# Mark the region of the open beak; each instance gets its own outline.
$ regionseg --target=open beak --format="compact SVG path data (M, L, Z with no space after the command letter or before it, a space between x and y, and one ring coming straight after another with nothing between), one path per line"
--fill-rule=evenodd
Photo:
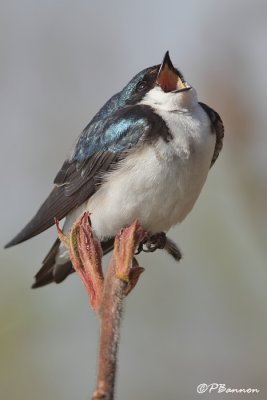
M179 75L178 71L175 69L171 61L168 50L165 55L162 63L159 70L156 83L160 86L163 91L166 92L183 91L188 90L191 88L187 83L183 81Z

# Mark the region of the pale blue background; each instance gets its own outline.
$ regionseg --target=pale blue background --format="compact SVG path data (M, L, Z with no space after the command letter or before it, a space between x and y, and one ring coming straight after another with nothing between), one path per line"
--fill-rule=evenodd
M29 220L51 188L52 181L76 137L103 103L141 69L161 62L164 52L168 49L174 62L184 73L187 80L197 88L200 99L215 108L224 120L226 132L224 151L212 170L198 202L188 219L171 233L183 251L184 259L178 266L165 253L142 257L141 262L146 269L137 287L128 299L123 323L117 391L118 399L132 400L221 399L254 399L257 395L196 395L196 386L203 382L219 382L235 388L257 387L262 391L257 399L267 399L267 289L266 236L267 218L266 208L267 192L267 100L267 2L254 0L196 1L54 1L11 1L0 2L0 17L1 225L1 247ZM60 400L89 399L94 386L98 327L96 318L89 309L86 294L75 275L59 286L53 285L37 291L30 290L33 277L55 236L54 228L41 236L8 251L1 251L0 290L0 398L4 400Z

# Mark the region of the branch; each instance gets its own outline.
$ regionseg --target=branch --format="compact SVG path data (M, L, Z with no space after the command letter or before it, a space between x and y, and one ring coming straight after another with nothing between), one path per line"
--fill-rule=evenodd
M56 221L59 237L63 244L68 248L70 258L75 269L84 284L89 297L92 308L98 313L100 320L100 342L98 364L98 372L96 389L91 400L113 400L114 396L115 379L117 362L117 354L120 332L120 325L123 306L123 300L135 286L140 276L144 269L139 267L134 255L137 248L146 237L146 233L136 220L130 227L122 230L120 234L116 236L114 243L114 253L109 264L105 278L103 274L101 262L102 256L101 244L94 236L92 230L89 215L89 213L84 213L74 224L68 236L65 236L59 227L58 221Z
M115 277L115 269L114 260L112 257L107 273L101 307L99 311L100 321L100 340L98 362L98 372L96 389L92 397L93 400L102 399L107 399L112 400L114 397L114 391L116 371L117 361L117 355L120 333L120 327L123 304L127 283Z

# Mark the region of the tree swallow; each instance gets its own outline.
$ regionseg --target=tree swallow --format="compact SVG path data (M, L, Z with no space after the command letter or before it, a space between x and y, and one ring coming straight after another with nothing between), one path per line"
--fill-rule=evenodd
M223 124L218 114L208 106L198 101L197 94L194 88L186 82L181 72L174 67L167 52L161 64L145 69L139 73L119 92L112 97L100 110L86 127L78 138L74 148L55 178L53 190L32 219L17 236L5 246L9 247L18 244L42 232L53 225L56 219L66 218L63 230L66 234L78 216L85 210L90 211L93 231L101 242L104 254L112 249L114 237L120 230L138 219L143 228L152 235L167 231L173 226L183 221L194 205L200 193L210 168L216 160L222 147L224 132ZM37 273L33 287L39 287L52 282L60 283L73 271L67 252L57 239L43 262L41 270Z

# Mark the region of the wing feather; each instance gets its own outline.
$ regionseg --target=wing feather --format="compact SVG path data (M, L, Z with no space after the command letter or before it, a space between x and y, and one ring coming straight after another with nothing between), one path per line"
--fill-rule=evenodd
M51 193L28 224L22 230L18 235L5 246L7 248L22 242L44 231L54 224L55 217L59 220L63 218L72 210L79 206L93 195L98 189L101 183L101 180L106 173L115 168L119 161L127 156L129 149L137 145L141 137L145 136L151 136L151 132L156 125L157 119L147 118L148 106L128 106L114 113L112 119L110 116L101 124L97 123L97 128L94 123L90 129L90 123L80 137L78 141L72 158L64 162L54 181L55 185ZM153 114L152 110L149 107L149 111Z
M206 112L208 115L211 121L212 126L215 134L216 134L216 142L214 152L211 163L210 167L212 167L215 162L216 161L223 146L224 130L224 126L222 121L218 113L204 103L199 102L199 103Z

